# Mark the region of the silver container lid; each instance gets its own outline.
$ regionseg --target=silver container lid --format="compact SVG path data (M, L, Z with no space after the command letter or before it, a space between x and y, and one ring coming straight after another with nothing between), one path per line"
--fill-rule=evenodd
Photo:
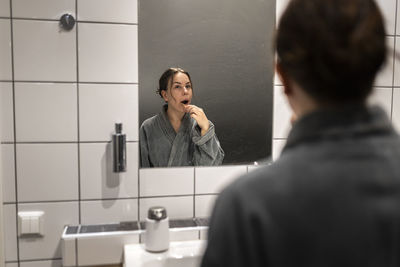
M162 220L166 218L167 218L167 213L165 208L160 206L156 206L154 207L150 207L148 211L148 219L156 220L157 221Z

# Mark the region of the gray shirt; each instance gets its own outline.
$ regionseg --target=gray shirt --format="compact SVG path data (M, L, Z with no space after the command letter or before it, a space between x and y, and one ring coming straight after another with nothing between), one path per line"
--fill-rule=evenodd
M210 223L208 245L202 264L203 267L228 266L319 267L335 266L346 267L366 267L399 266L400 262L400 139L382 110L362 107L345 107L340 110L320 110L301 118L293 127L281 157L271 165L252 172L237 180L221 193L216 203Z
M141 167L158 167L181 166L203 166L220 165L224 157L224 152L215 133L215 128L212 122L210 122L210 127L204 136L201 136L201 130L197 123L189 114L185 114L183 118L178 132L176 133L169 120L166 111L168 106L164 105L160 113L144 121L140 128L139 137L140 145Z

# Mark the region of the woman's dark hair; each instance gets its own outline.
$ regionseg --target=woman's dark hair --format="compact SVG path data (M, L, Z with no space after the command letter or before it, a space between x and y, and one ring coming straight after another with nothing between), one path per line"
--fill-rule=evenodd
M375 76L385 61L386 55L385 30L381 13L374 0L291 0L281 18L278 27L276 41L276 46L278 61L283 71L298 84L314 99L321 103L336 105L351 103L363 102L371 91Z
M178 73L182 73L187 75L192 86L193 89L193 86L192 81L190 76L189 73L181 68L177 68L173 67L175 68L170 68L165 71L161 76L159 80L159 88L157 89L157 93L162 97L161 91L162 92L163 90L167 91L168 87L171 85L174 75Z

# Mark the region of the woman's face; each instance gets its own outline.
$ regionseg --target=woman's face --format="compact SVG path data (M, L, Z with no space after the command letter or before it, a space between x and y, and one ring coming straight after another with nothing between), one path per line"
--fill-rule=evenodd
M188 76L186 74L178 72L174 76L171 83L167 90L162 91L162 94L165 101L168 102L168 107L176 111L185 113L185 105L191 104L192 94L192 86Z

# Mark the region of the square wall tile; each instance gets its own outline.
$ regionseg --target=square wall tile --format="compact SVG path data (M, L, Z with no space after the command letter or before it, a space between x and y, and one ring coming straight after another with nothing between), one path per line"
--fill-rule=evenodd
M15 86L16 142L41 142L39 141L54 142L77 141L77 88L76 84L49 83L16 83Z
M79 37L79 78L81 82L121 82L138 83L138 36L137 25L119 25L107 24L79 23L79 29L78 33Z
M19 204L18 209L21 211L44 211L44 232L43 236L20 236L19 238L20 260L51 259L56 258L61 258L61 236L65 226L70 225L77 225L79 222L78 216L79 212L78 202L60 202L56 203L51 203Z
M13 20L14 48L14 58L15 80L22 81L76 81L76 37L75 28L70 31L60 30L59 21Z
M137 0L115 0L111 1L107 0L79 0L78 3L79 17L79 21L113 22L122 23L138 23L138 5Z
M372 94L369 96L368 100L368 104L373 106L374 105L380 106L380 107L384 109L386 113L389 117L390 119L392 107L392 88L373 88Z
M274 86L274 92L273 115L273 138L286 138L291 128L290 120L292 113L292 111L283 92L283 86Z
M187 195L194 194L194 168L192 167L187 168L184 167L180 168L154 168L140 169L140 197L149 196L157 196L180 195Z
M388 35L393 35L395 34L395 30L396 10L396 0L376 0L376 1L382 12L384 17L385 23L386 31Z
M83 199L95 199L118 198L138 197L138 156L139 152L138 143L127 143L127 171L120 173L113 173L113 154L112 143L92 143L90 144L80 144L80 164L81 197Z
M215 202L218 197L217 195L202 195L200 196L195 196L195 217L199 218L210 217L212 213Z
M15 263L5 263L5 267L19 267L17 262Z
M396 88L394 89L393 102L393 107L392 122L394 126L400 134L400 88Z
M1 144L1 177L3 184L3 202L16 202L15 187L15 171L14 148L14 144Z
M393 57L394 41L394 37L387 37L386 40L387 40L387 44L388 50L387 59L385 64L377 75L374 85L378 87L383 86L392 86L393 78Z
M193 203L193 196L184 196L182 197L170 197L148 198L141 198L139 202L140 214L140 221L146 221L148 209L154 206L161 206L166 208L168 219L174 219L191 218L194 216Z
M20 263L20 267L62 267L62 261L60 260L46 260L42 261L32 261L22 262Z
M247 166L224 166L220 167L195 167L195 194L211 194L218 193L225 187L242 175L247 174Z
M75 18L75 0L56 0L58 1L50 0L12 0L12 10L14 18L24 18L47 19L58 19L64 14L72 14Z
M115 123L120 122L124 123L122 131L127 135L127 141L138 141L138 85L106 84L81 84L79 85L80 133L80 137L81 141L110 141L115 131Z
M0 17L10 17L10 0L0 0Z
M0 82L0 113L1 111L0 118L1 122L0 129L1 142L14 142L14 123L13 116L14 118L13 111L13 92L12 83L8 82Z
M273 146L272 157L273 161L275 161L279 158L286 143L286 139L274 139L272 144Z
M4 222L3 226L4 228L4 233L5 255L5 261L15 261L18 259L17 256L17 233L16 210L16 205L14 204L8 204L3 206L3 210Z
M124 245L133 244L139 244L139 233L131 233L133 234L115 235L105 235L100 238L99 237L89 236L82 238L78 239L77 243L78 249L78 266L112 266L116 267L118 266L122 266L123 261Z
M394 81L394 85L400 87L400 37L396 37L396 47L395 52L396 50L395 67L395 72ZM400 21L400 11L398 15L399 17L398 21L399 19ZM399 33L400 32L400 28L398 28ZM400 7L400 2L399 5Z
M11 32L10 19L0 19L0 59L1 57L0 66L0 80L12 80L12 76L11 45Z
M78 175L77 144L18 144L16 153L17 157L18 189L18 201L49 201L72 200L78 199Z
M120 200L113 200L91 201L81 201L81 224L94 224L117 223L131 221L137 221L138 211L138 199L124 199Z
M398 3L397 6L397 22L396 31L396 35L398 35L399 37L400 33L400 3Z

